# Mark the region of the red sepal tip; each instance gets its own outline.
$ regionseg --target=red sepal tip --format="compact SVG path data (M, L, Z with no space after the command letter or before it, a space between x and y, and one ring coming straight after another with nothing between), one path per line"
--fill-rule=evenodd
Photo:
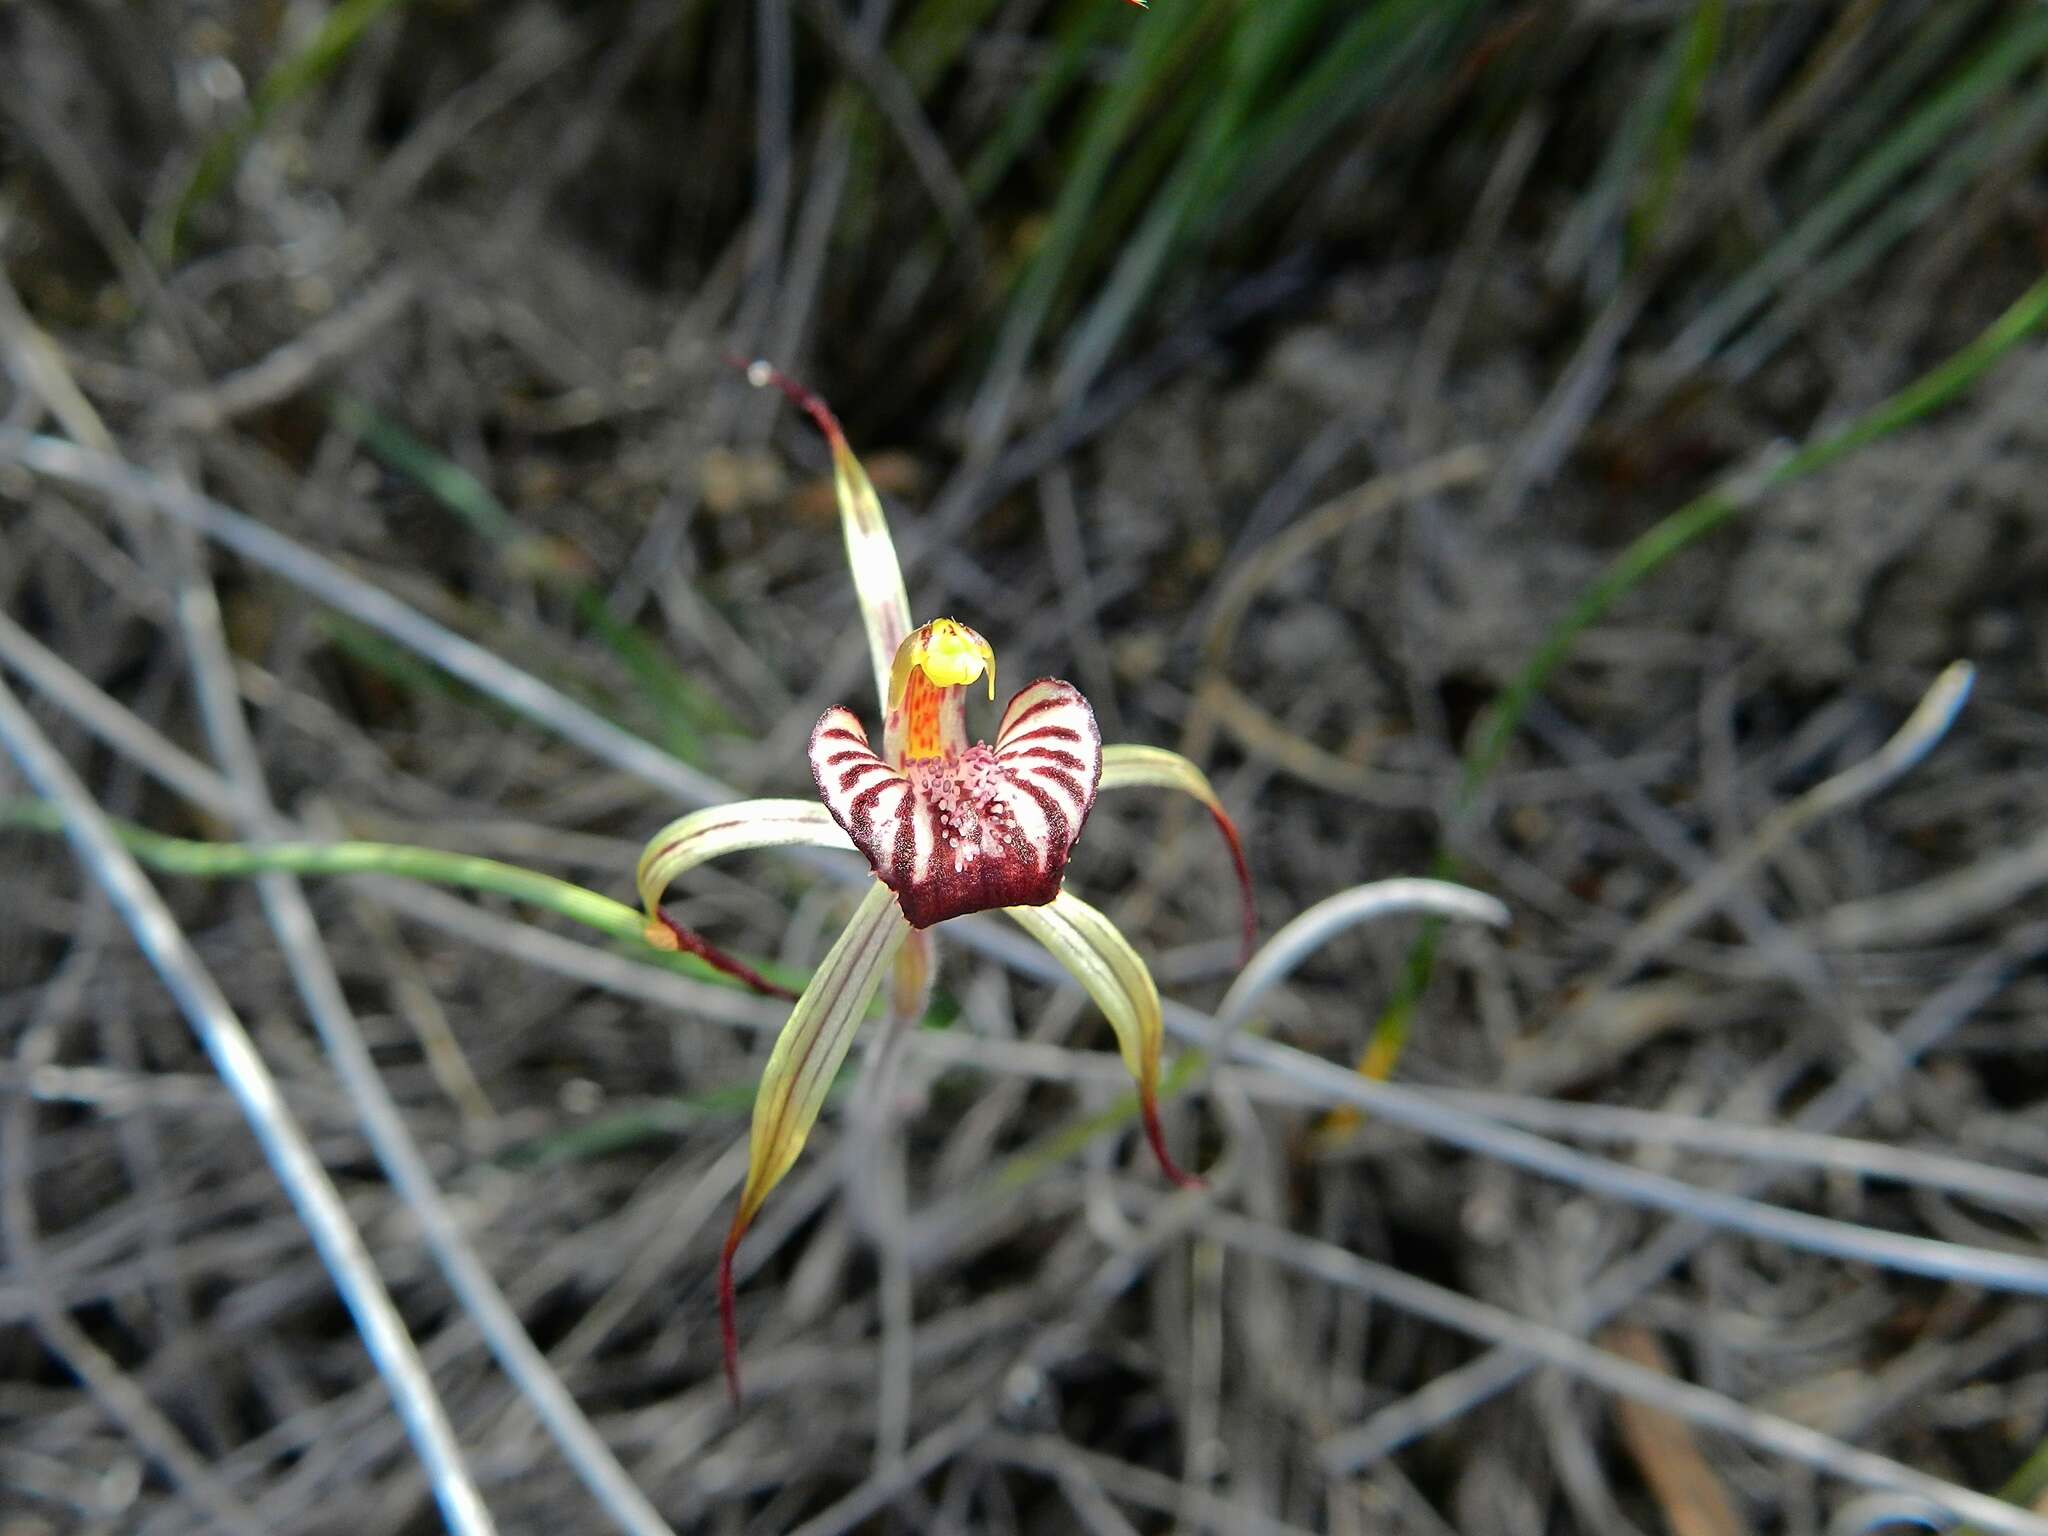
M758 387L774 386L793 404L807 413L835 451L847 448L845 435L835 415L821 398L764 359L748 361L728 352L724 360L744 374Z
M1147 1093L1141 1097L1142 1118L1145 1134L1155 1156L1166 1176L1178 1187L1193 1189L1206 1188L1205 1181L1184 1171L1173 1161L1166 1147L1156 1099Z
M1240 966L1248 965L1256 949L1258 928L1254 887L1240 838L1232 818L1219 807L1212 810L1212 816L1230 854L1240 888L1242 924L1242 944Z
M663 910L657 908L657 919L679 950L695 955L716 970L732 976L759 993L793 1003L799 994L771 981L740 961L726 954L694 931L678 923Z

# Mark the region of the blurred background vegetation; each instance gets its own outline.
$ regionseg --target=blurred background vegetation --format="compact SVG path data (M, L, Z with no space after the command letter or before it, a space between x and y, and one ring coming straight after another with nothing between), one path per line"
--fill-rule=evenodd
M1681 1117L1843 1132L1849 1172L1801 1143L1771 1198L1867 1226L2033 1253L2044 1222L2024 1201L1994 1211L1853 1161L1877 1141L2019 1175L2042 1167L2048 683L2048 358L2031 333L2048 302L2048 7L2014 0L702 0L0 0L0 657L109 812L188 839L246 835L150 742L209 752L194 682L230 669L274 799L306 836L384 837L515 859L617 894L671 800L531 723L517 703L236 554L209 557L230 650L210 664L176 617L186 554L132 488L108 500L19 446L41 431L218 498L745 792L797 793L811 721L866 686L820 445L726 359L768 355L833 401L891 506L920 616L955 609L995 642L1006 677L1074 676L1116 737L1178 747L1206 766L1245 825L1269 925L1359 879L1451 866L1517 909L1513 941L1457 940L1424 972L1413 924L1343 937L1305 967L1268 1023L1288 1043L1347 1063L1412 1020L1403 1081L1669 1113L1610 1152L1713 1185L1757 1165L1678 1153ZM909 1202L896 1226L840 1201L830 1132L765 1230L744 1301L760 1396L726 1415L708 1326L716 1201L773 1019L575 965L523 926L360 883L316 888L319 913L390 1087L523 1321L669 1520L697 1530L1862 1530L1845 1485L1547 1375L1447 1400L1428 1391L1479 1346L1209 1228L1117 1227L1110 1081L1029 1049L1105 1044L1087 1010L983 953L954 958L933 1020L1016 1044L998 1064L914 1055L888 1172ZM181 1023L53 841L23 830L1 842L0 1035L16 1186L0 1298L0 1530L199 1531L244 1505L273 1530L428 1529L424 1486L319 1268ZM1724 1237L1641 1279L1608 1343L1632 1359L1973 1488L2036 1498L2048 1383L2039 1305ZM1410 1135L1259 1100L1273 1154L1232 1197L1251 1217L1579 1332L1578 1301L1658 1242L1651 1217ZM474 1346L309 1038L251 892L174 880L165 889L293 1092L419 1337L506 1529L591 1528L591 1507ZM1228 884L1193 822L1105 801L1079 859L1178 998L1213 1005L1232 975ZM845 891L765 856L692 887L695 916L764 963L814 964ZM1956 734L1895 793L1812 816L1802 794L1875 751L1946 662L1981 669ZM873 1400L892 1328L914 1309L921 1349L906 1473ZM220 1486L194 1488L110 1402L96 1359L150 1398ZM1895 1061L1884 1042L1983 964L1999 984ZM161 736L114 748L76 720L93 688ZM1203 1098L1175 1127L1190 1146L1239 1146ZM9 1296L54 1272L61 1322Z

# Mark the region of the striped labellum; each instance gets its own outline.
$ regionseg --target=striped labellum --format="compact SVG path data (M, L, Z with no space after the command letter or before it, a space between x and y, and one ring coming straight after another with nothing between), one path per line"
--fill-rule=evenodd
M1092 709L1076 687L1056 679L1039 679L1018 692L1005 708L995 743L967 742L960 722L965 683L934 684L922 668L913 668L891 713L889 738L901 741L894 764L875 752L857 716L841 706L826 711L813 731L808 758L824 806L894 893L909 924L920 929L968 913L1008 907L1046 905L1058 897L1065 865L1094 802L1103 766L1100 734ZM933 625L904 643L913 646Z

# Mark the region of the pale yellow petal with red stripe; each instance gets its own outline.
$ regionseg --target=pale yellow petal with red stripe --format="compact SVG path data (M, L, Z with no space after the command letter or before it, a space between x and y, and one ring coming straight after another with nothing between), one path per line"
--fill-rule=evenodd
M1241 964L1249 962L1257 941L1257 918L1252 881L1237 829L1203 772L1186 757L1164 749L1141 745L1118 744L1102 748L1100 786L1103 791L1140 787L1178 790L1198 800L1210 813L1232 859L1239 886L1242 930Z
M657 831L643 849L636 872L636 884L644 909L652 919L668 886L685 871L710 860L737 852L778 846L811 845L852 850L852 845L825 807L812 799L758 799L717 806L678 818Z
M833 456L835 485L846 549L870 650L878 700L887 710L891 664L910 629L908 598L881 501L836 418L824 401L765 361L748 364L747 377L758 387L772 385L810 416L826 440Z
M806 845L853 849L824 806L811 801L788 799L762 799L714 807L679 818L658 831L644 847L636 873L636 885L649 921L644 935L652 946L669 951L686 951L764 994L793 1000L794 994L727 954L662 911L659 903L672 881L694 866L734 852L778 846Z
M1192 1186L1201 1182L1181 1170L1167 1153L1156 1107L1164 1022L1157 988L1144 962L1106 915L1064 890L1050 905L1003 909L1056 957L1102 1010L1116 1036L1123 1061L1137 1084L1146 1135L1164 1171L1177 1185Z
M871 886L849 923L813 975L778 1038L760 1082L752 1118L748 1174L720 1261L720 1307L728 1381L735 1399L739 1393L732 1265L739 1241L764 1200L796 1162L871 1001L910 929L889 889L878 882Z

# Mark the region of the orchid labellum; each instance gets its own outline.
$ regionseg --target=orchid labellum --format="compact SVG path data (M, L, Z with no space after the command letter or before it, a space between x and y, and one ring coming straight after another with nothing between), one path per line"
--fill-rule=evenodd
M930 944L923 931L961 915L997 909L1014 919L1061 961L1106 1015L1138 1090L1146 1136L1169 1178L1191 1185L1167 1153L1156 1107L1163 1026L1159 996L1145 963L1105 916L1063 888L1064 870L1100 789L1140 786L1180 789L1205 804L1224 837L1240 883L1246 954L1256 934L1250 883L1236 830L1199 768L1177 754L1146 746L1103 746L1092 708L1074 685L1048 677L1026 684L1004 706L993 744L969 739L966 700L981 687L994 700L996 658L987 640L963 623L942 617L912 629L903 582L879 499L828 407L764 363L747 370L756 386L774 384L808 413L830 443L846 544L880 696L881 752L853 710L829 708L811 733L808 758L819 800L751 800L688 815L657 832L641 856L637 878L652 944L690 951L760 990L789 995L665 915L659 901L678 874L708 859L740 850L800 844L857 849L877 879L797 1000L762 1077L753 1114L748 1175L720 1259L720 1308L727 1378L739 1395L732 1264L739 1242L765 1198L795 1163L870 1003L892 970L891 1011L900 1020L921 1014L930 979Z

